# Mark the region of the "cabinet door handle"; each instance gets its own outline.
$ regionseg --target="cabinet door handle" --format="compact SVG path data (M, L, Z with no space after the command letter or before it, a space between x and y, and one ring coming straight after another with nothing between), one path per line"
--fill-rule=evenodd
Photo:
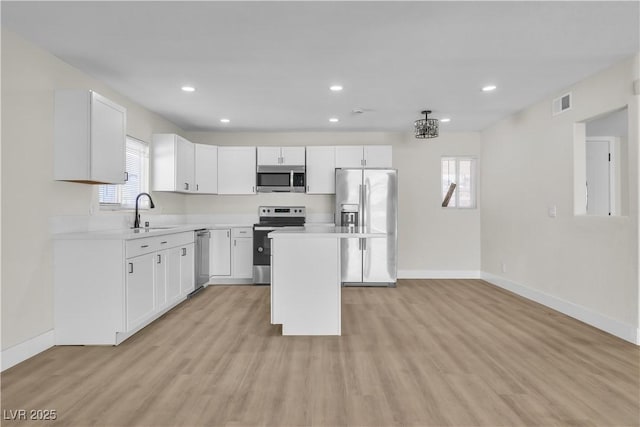
M196 191L199 191L199 184L196 184Z
M168 242L166 241L161 241L161 244L165 244Z
M134 268L133 263L128 263L129 267L129 273L132 274L134 270Z
M227 233L227 238L230 237L230 233L228 230L227 232L226 235Z
M252 186L252 192L256 193L255 192L255 186Z
M128 182L129 178L129 176L128 172L125 171L124 174L124 181L127 182Z
M237 240L234 239L234 248L236 246Z
M157 256L158 258L157 263L160 264L161 264L162 261L161 258L162 257L159 253Z
M182 256L186 256L187 252L187 249L186 248L182 248Z
M307 192L311 191L309 189L309 185L307 185Z
M142 245L139 247L144 248L146 248L150 246L148 245Z
M183 189L188 190L189 190L189 184L185 182L185 188Z

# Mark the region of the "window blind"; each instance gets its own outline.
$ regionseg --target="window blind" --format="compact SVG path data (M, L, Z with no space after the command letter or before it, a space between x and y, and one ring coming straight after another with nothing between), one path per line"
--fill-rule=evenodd
M140 192L148 192L148 175L149 151L148 144L144 142L128 136L126 140L125 160L125 164L128 180L123 185L101 185L99 189L99 200L101 205L110 206L118 206L123 209L135 208L135 199ZM148 208L149 202L147 198L143 198L139 207Z

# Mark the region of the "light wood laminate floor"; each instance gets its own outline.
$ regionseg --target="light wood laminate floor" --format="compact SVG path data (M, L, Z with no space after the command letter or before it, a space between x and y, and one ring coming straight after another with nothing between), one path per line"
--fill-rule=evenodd
M640 414L640 348L556 312L478 280L400 280L397 288L343 288L343 337L282 337L278 326L269 324L269 288L247 286L209 287L198 297L187 301L118 347L56 347L2 373L2 409L56 409L58 417L56 423L36 422L32 425L108 426L252 426L256 425L383 426L638 426ZM4 421L2 425L26 425L30 423Z

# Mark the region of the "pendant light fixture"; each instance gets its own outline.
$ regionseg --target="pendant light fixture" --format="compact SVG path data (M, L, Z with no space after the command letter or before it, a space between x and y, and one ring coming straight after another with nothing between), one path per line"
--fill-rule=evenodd
M439 136L439 121L436 119L432 119L428 118L428 114L431 114L431 110L425 110L420 113L425 115L425 118L414 121L415 133L415 137L419 139L427 139L434 138Z

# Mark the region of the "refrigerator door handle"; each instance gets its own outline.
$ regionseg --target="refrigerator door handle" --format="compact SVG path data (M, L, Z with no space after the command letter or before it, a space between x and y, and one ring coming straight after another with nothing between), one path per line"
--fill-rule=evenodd
M364 219L363 206L364 208L363 199L363 185L359 183L358 188L358 201L359 205L358 214L359 218L358 219L358 226L360 227L364 226Z
M367 239L365 238L360 239L362 240L362 250L365 251L367 250L367 245L366 243Z
M366 217L367 211L367 185L363 185L362 192L362 227L366 227L367 228L362 228L366 231L370 230L369 229L367 222L367 215ZM365 244L365 248L366 250L366 246Z

